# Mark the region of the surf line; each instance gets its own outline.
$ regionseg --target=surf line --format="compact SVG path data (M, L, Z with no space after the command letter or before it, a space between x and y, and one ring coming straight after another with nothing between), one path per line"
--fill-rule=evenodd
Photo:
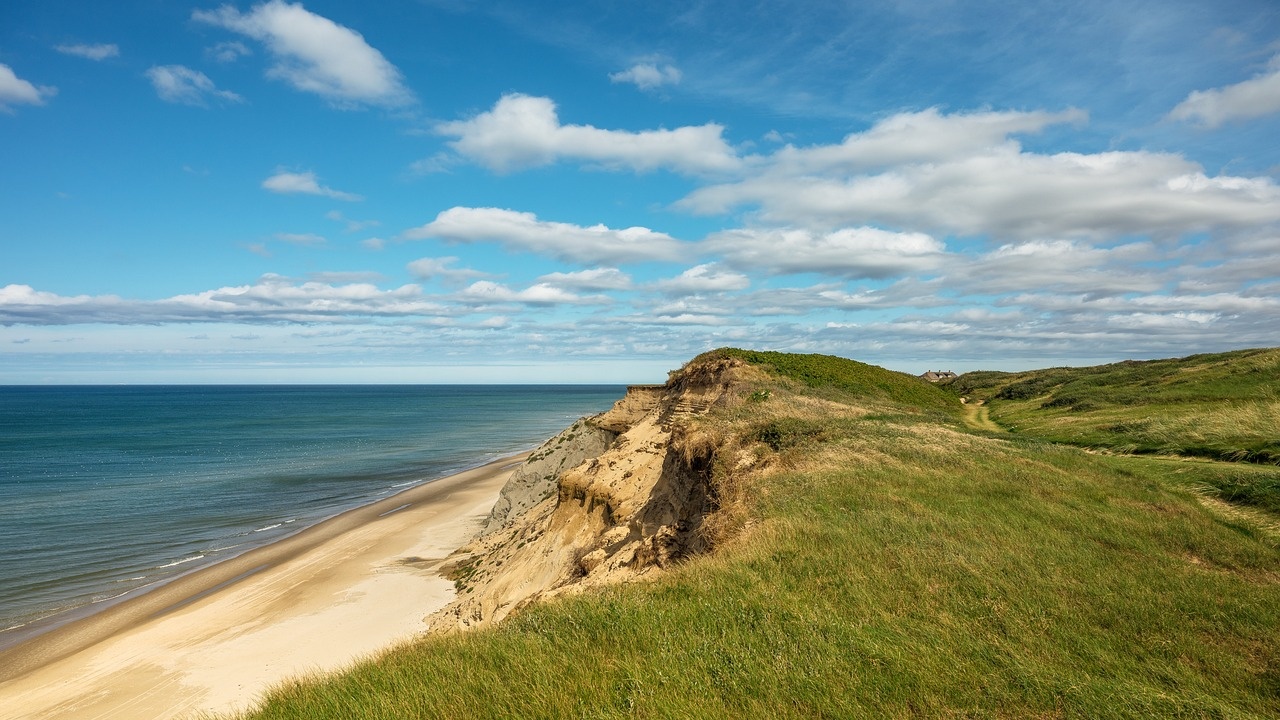
M378 517L384 517L409 507L414 503L407 503L405 504L393 509L380 514Z
M153 619L168 614L191 604L227 587L243 580L271 566L267 564L263 564L207 589L197 593L179 602L173 604L152 614L149 619Z

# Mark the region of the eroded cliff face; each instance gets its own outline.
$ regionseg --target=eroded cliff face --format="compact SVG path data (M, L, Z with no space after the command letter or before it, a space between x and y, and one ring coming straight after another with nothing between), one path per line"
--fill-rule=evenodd
M514 473L505 485L480 534L485 536L511 523L532 507L556 494L560 474L604 453L618 436L618 432L598 426L594 418L581 418L567 429L550 439L532 453Z
M510 498L506 492L480 537L458 551L451 566L460 593L454 602L428 619L432 631L447 632L493 623L536 598L634 578L659 569L684 556L707 550L710 540L702 526L720 505L711 481L714 448L694 447L687 432L688 420L717 406L741 401L743 386L760 372L735 359L718 359L678 370L665 386L634 386L610 411L581 421L542 447L512 479ZM570 466L569 459L581 455L582 461Z

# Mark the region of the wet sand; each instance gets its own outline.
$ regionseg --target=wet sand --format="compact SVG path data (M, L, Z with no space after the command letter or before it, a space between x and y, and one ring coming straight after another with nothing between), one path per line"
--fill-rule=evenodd
M436 572L442 561L476 532L495 501L501 488L523 456L517 456L419 486L337 516L274 543L179 578L149 592L0 652L0 718L77 718L114 719L187 717L210 711L225 712L251 707L264 690L291 676L335 669L413 637L424 628L423 617L450 602L454 586Z

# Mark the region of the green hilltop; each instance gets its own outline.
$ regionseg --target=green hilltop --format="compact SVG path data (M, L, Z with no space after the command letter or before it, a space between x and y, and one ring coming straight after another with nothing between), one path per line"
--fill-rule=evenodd
M300 680L275 690L252 718L617 717L663 718L1034 717L1193 717L1264 718L1280 716L1280 470L1274 463L1278 350L1256 350L1172 360L1020 373L969 373L944 386L843 358L724 349L701 356L673 375L673 383L726 358L747 363L749 380L734 389L735 400L682 420L682 436L714 449L706 477L719 511L740 516L712 552L688 558L655 578L533 604L494 629L422 639L332 676Z

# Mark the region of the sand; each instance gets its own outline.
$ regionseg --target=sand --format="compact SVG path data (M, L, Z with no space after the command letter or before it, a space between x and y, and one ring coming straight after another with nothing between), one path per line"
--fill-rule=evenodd
M477 531L521 457L513 457L426 484L343 514L277 542L182 577L162 587L0 653L0 718L49 719L178 718L251 708L264 690L292 676L343 668L358 659L412 638L426 627L422 619L454 598L453 584L436 572L444 559Z

